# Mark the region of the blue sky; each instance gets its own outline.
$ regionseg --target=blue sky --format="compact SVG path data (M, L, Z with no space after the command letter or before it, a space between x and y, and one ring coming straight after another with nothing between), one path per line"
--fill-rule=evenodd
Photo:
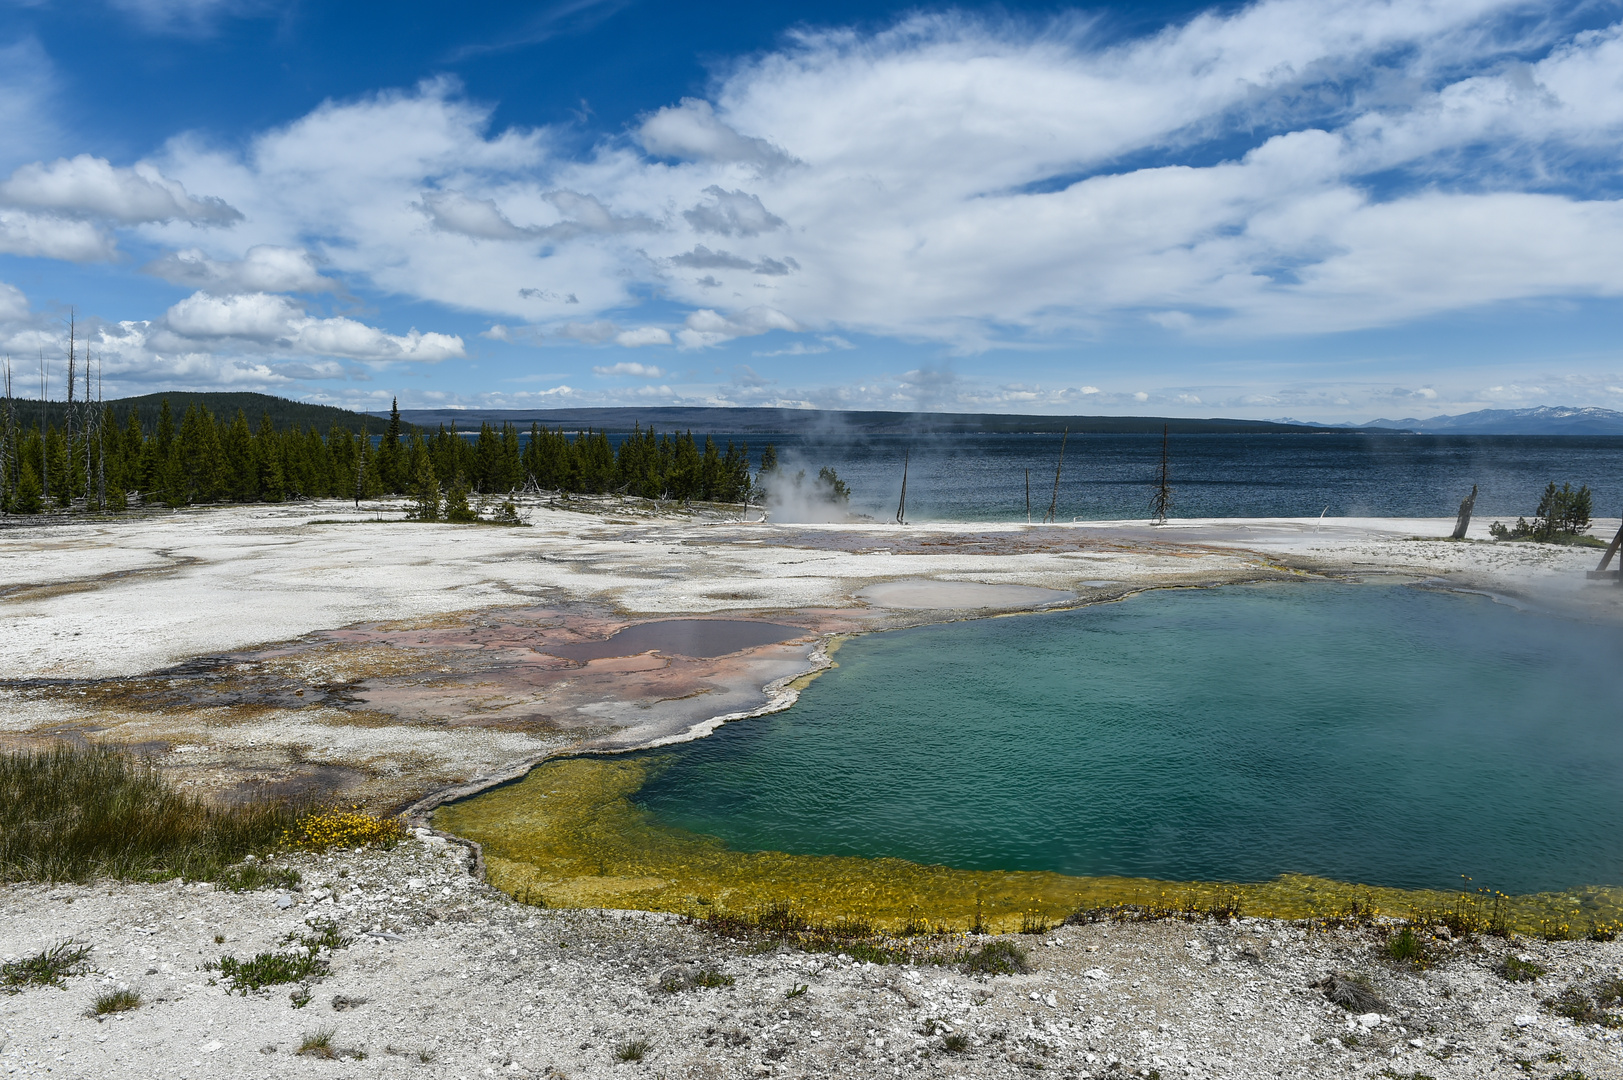
M945 6L594 2L525 5L273 4L249 0L0 0L0 341L23 387L35 387L41 352L60 369L69 306L101 364L109 395L166 389L253 389L332 404L503 407L688 404L1366 419L1545 404L1623 406L1623 9L1618 3L1547 4L1457 0L1276 0L1250 5Z

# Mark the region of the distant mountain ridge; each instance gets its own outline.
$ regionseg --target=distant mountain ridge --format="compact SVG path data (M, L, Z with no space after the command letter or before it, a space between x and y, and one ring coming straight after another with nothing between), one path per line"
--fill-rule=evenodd
M1412 431L1429 434L1580 435L1623 435L1623 412L1591 407L1544 406L1535 408L1508 410L1484 410L1453 416L1441 415L1422 420L1413 418L1399 420L1377 419L1362 426Z
M511 422L523 428L533 423L571 431L587 428L619 433L652 426L660 431L692 430L695 434L757 434L894 435L966 433L1084 433L1161 435L1164 426L1170 434L1261 433L1311 432L1322 426L1290 422L1212 418L1023 415L1015 414L821 410L745 407L698 407L663 406L520 410L474 409L400 409L403 421L426 428L455 423L463 432L482 424Z
M1396 420L1381 418L1362 424L1328 424L1280 417L1280 423L1301 424L1326 429L1349 430L1376 430L1425 434L1495 435L1623 435L1623 412L1593 407L1543 406L1516 410L1483 410L1451 416L1439 415L1427 419L1411 418Z

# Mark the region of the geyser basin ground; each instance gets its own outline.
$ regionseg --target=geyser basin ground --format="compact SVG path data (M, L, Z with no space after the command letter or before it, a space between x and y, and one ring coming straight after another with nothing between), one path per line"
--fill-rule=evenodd
M1348 894L1331 882L1443 893L1462 885L1550 895L1536 907L1547 915L1615 917L1619 895L1623 877L1623 839L1614 822L1623 783L1621 628L1528 614L1481 598L1407 587L1312 584L1159 591L1107 606L894 631L853 640L791 710L729 726L702 741L613 761L580 759L544 765L526 780L440 811L441 826L484 842L496 883L561 902L685 910L706 901L732 907L781 896L837 915L952 917L981 900L993 914L1067 908L1083 898L1146 899L1169 881L1264 883L1249 905L1293 915Z

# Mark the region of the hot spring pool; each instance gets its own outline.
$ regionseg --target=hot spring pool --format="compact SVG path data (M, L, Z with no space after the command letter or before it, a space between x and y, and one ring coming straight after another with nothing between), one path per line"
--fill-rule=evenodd
M844 644L834 669L813 682L789 711L725 726L705 740L613 760L547 764L524 781L446 809L446 827L486 841L488 853L555 889L594 857L601 887L674 896L729 889L753 871L791 882L814 867L922 866L980 873L980 894L996 872L1037 872L1030 882L1108 877L1173 881L1267 882L1289 874L1402 889L1456 890L1465 882L1518 894L1623 885L1623 629L1525 613L1482 598L1401 586L1300 584L1150 592L1116 604L867 635ZM556 819L584 782L601 804L574 827Z

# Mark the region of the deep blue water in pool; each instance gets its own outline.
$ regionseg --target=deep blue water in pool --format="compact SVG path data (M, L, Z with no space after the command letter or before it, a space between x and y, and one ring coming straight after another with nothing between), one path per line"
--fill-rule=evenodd
M1303 584L1154 592L1106 606L872 634L845 644L827 673L787 712L726 726L708 739L657 752L666 763L637 799L668 824L719 836L735 849L897 857L970 869L1019 869L1193 880L1259 881L1290 871L1396 887L1488 886L1516 893L1623 881L1623 629L1529 614L1480 598L1398 586Z

